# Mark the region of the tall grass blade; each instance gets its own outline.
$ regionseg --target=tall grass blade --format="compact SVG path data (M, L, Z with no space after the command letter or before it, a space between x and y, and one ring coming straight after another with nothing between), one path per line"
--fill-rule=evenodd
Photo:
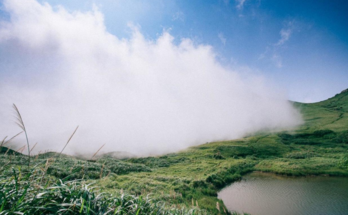
M79 127L78 125L72 134L63 148L59 155L59 158L66 147L67 146L74 135Z
M105 145L105 144L101 146L94 154L91 158L92 161L93 159L97 154Z
M6 136L2 141L0 146L2 146L7 138L9 136Z
M7 144L17 137L18 136L24 132L22 131L18 133L9 139L5 142L4 142L2 146L6 145Z
M28 137L25 125L22 117L19 111L19 110L15 104L13 104L13 108L14 108L17 115L17 120L16 124L24 131L26 137L28 152L28 170L30 167L30 146Z
M35 144L30 150L31 153L35 147L36 147L37 143L35 143Z

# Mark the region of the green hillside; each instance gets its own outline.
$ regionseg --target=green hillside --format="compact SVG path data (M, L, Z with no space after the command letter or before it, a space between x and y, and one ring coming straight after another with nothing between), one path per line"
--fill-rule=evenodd
M136 164L143 164L151 168L151 172L134 173L106 178L99 182L107 192L112 192L116 189L124 189L136 193L153 193L162 197L162 192L166 194L166 200L172 204L192 204L192 199L197 200L199 206L207 208L216 212L216 193L219 189L236 180L240 179L241 175L254 170L267 171L292 175L322 174L337 175L348 175L348 138L348 118L345 114L348 110L348 90L326 101L313 104L295 104L302 112L305 123L297 130L289 133L285 132L273 134L263 134L238 140L210 143L191 148L182 152L159 157L132 159L126 161ZM182 199L173 197L173 192L183 195Z
M20 155L20 153L4 146L1 146L0 149L0 154L7 154L16 155Z
M303 114L303 117L306 123L301 127L299 131L313 131L317 130L328 129L332 130L336 132L344 131L348 129L348 89L325 101L309 104L304 104L298 103L294 104L300 109Z
M37 157L33 162L39 165L47 165L47 175L54 178L60 178L65 180L82 179L88 183L92 182L100 188L99 192L105 192L118 196L122 193L128 193L137 196L146 196L150 194L154 202L164 202L167 208L192 208L200 209L213 214L226 214L223 202L217 199L217 192L225 186L241 178L243 174L253 171L264 171L297 176L306 175L323 175L348 176L348 89L325 101L311 104L293 103L303 113L304 124L295 130L272 133L264 133L236 140L208 143L179 152L156 157L134 158L119 160L106 156L94 162L69 157L55 158L48 163L47 158ZM20 160L25 160L25 156L17 156L17 162L8 165L8 155L1 154L0 165L10 172L10 166L20 166Z
M126 162L143 164L151 168L152 172L144 172L106 178L99 182L107 191L111 192L115 189L124 189L133 192L155 193L159 195L163 192L167 194L167 200L172 204L192 204L192 199L197 200L199 206L216 211L216 192L223 187L232 182L239 179L244 174L250 171L266 171L291 175L309 175L322 174L348 176L348 89L332 98L322 102L310 104L294 103L303 115L305 123L295 131L285 132L260 134L256 136L231 141L217 142L200 145L179 153L169 154L165 156L135 159L130 159ZM183 195L183 199L173 199L173 192Z

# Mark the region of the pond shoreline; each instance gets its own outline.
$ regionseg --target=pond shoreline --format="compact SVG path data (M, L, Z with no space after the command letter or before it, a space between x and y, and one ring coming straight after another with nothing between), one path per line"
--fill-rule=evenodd
M318 214L317 208L323 211L330 212L329 214L348 214L348 205L344 204L348 201L348 177L341 177L325 175L289 176L268 172L258 171L254 171L243 176L241 180L233 183L218 192L218 198L223 201L228 210L240 212L247 212L254 215L273 214Z

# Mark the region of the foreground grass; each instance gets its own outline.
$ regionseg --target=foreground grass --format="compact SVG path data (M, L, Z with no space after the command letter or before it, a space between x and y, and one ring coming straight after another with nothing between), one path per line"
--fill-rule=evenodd
M87 184L82 180L65 181L57 179L46 174L46 169L33 168L29 171L18 170L12 169L12 172L2 173L0 177L0 214L92 214L169 214L203 214L204 211L197 208L190 209L184 208L171 208L167 207L165 202L153 201L148 194L146 197L123 194L115 196L97 191L91 184Z
M348 176L348 90L326 101L313 104L306 104L294 103L303 113L305 123L296 130L276 132L266 132L237 140L208 143L179 152L156 157L136 158L119 160L108 157L101 158L93 162L66 156L46 162L48 158L55 157L54 153L41 155L31 161L33 165L37 165L45 169L48 177L65 181L74 180L80 180L82 184L92 183L99 188L96 193L108 193L119 198L124 194L131 196L134 202L141 200L146 202L146 197L151 193L150 209L157 202L166 203L159 214L174 213L192 213L225 214L229 213L221 200L217 198L218 191L227 185L241 178L245 174L252 171L262 171L295 176L314 175ZM21 167L26 156L6 154L0 155L0 165L8 174L12 168ZM117 201L108 196L101 201ZM7 180L13 176L7 175ZM138 212L133 210L130 214Z

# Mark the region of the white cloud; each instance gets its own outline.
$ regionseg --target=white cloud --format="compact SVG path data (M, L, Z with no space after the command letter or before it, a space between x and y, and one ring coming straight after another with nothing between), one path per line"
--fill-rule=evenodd
M282 45L287 41L288 41L292 33L292 29L290 28L286 28L288 29L281 29L280 34L281 38L279 40L276 44L277 46L281 46Z
M42 5L33 0L4 0L5 10L10 13L11 21L0 23L0 137L15 134L18 130L13 121L11 105L15 102L22 114L32 143L39 142L36 149L41 150L49 149L60 150L76 126L80 127L66 151L84 153L93 152L106 142L104 150L125 151L144 155L176 151L194 145L211 141L238 138L246 134L266 129L284 128L294 126L301 122L300 115L286 99L285 95L278 89L274 89L269 82L252 77L245 81L237 72L225 68L216 61L212 47L205 45L194 45L190 39L183 39L179 45L174 44L172 35L165 32L154 41L146 40L138 29L133 27L133 35L128 39L121 39L107 32L103 20L103 15L97 10L90 12L68 12L61 7L52 9L49 4Z
M183 12L181 11L179 11L173 14L175 15L172 16L172 20L177 20L184 21L185 20L185 16Z
M293 32L294 28L294 21L290 21L285 23L284 27L279 31L280 36L279 40L274 44L271 46L267 46L265 52L260 55L258 59L261 60L267 60L271 62L274 66L278 68L282 68L283 66L283 62L282 57L280 54L280 50L284 49L283 45L289 40Z
M227 44L226 43L226 39L223 33L219 33L218 36L218 37L223 45Z
M280 33L280 38L276 44L274 45L278 46L281 46L289 40L293 32L294 28L294 21L289 21L285 23L284 27L280 30L279 35Z
M237 9L242 10L245 2L247 0L236 0L237 4L236 8L237 6Z

